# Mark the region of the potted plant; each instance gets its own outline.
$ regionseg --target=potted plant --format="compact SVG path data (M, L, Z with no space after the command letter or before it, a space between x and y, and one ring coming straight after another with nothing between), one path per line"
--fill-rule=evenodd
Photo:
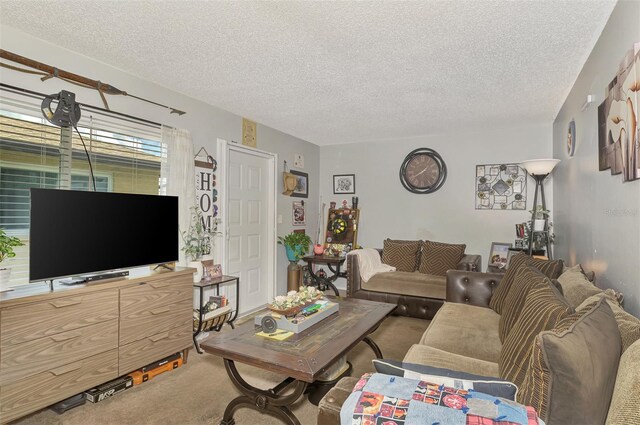
M525 233L523 239L524 245L528 248L531 243L532 249L532 253L535 255L543 255L545 251L547 240L548 239L550 245L554 243L555 235L552 231L553 223L548 223L548 232L539 231L535 231L530 242L529 237L532 223L530 219L525 225Z
M8 236L4 229L0 228L0 265L6 259L15 257L14 247L23 246L24 244L19 238ZM11 271L11 269L7 267L0 267L0 292L8 289L9 282Z
M191 222L188 230L181 233L184 244L182 250L187 258L188 266L198 270L194 274L194 282L200 282L203 276L203 266L202 261L204 256L210 254L212 247L213 236L220 234L217 230L219 219L214 219L210 230L204 224L203 215L198 205L191 207Z
M549 215L550 211L544 209L540 204L533 210L528 211L533 215L534 219L533 225L534 231L544 231L545 223Z
M298 262L304 255L308 253L311 242L311 238L307 235L303 233L297 233L293 232L283 237L278 237L278 244L284 245L286 251L287 257L290 262Z

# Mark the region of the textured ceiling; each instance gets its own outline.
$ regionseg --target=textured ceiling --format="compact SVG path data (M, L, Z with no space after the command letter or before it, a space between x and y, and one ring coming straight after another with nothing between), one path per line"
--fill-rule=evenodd
M555 117L616 3L611 0L583 0L515 1L462 0L411 2L230 2L197 1L0 1L0 22L117 67L124 71L320 145L405 138L456 130L532 122L550 122ZM51 25L55 22L70 22L64 25Z

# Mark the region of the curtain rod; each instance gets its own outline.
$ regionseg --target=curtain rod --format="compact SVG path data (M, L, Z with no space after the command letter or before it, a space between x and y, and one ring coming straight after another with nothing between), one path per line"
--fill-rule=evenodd
M100 112L112 114L119 116L124 117L143 123L154 126L172 128L172 127L159 123L130 115L107 109L83 103L75 102L84 107L95 110ZM48 95L27 89L18 87L3 83L0 83L0 88L3 88L15 91L20 93L27 94L44 98Z

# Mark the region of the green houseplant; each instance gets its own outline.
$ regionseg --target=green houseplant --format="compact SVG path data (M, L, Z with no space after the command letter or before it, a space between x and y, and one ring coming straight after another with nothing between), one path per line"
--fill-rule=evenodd
M294 232L287 235L278 237L278 244L284 245L287 255L288 260L291 262L298 262L304 255L308 253L311 242L311 238L307 235L303 233L296 233Z
M10 236L7 235L4 229L0 228L0 266L3 261L8 258L12 258L16 255L13 248L25 245L19 238ZM9 280L11 272L11 269L7 267L0 267L0 292L8 289Z

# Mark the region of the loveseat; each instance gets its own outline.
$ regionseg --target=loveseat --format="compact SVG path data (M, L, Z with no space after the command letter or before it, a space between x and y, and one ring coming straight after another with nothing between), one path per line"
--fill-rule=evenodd
M519 387L517 402L534 406L547 425L625 425L640 424L640 320L626 313L608 290L604 292L583 277L580 266L565 270L557 280L564 296L547 280L545 285L538 269L522 266L520 278L527 279L528 290L518 294L511 279L511 289L498 295L497 290L507 275L450 270L446 276L446 301L433 319L419 342L413 345L404 357L402 365L407 368L423 365L465 372L483 376L505 378L506 373ZM340 408L353 389L358 378L348 377L342 379L320 402L317 424L336 425L340 423ZM504 336L508 311L518 305L522 307L518 319L509 326L515 334ZM546 318L541 332L529 325L529 315L540 313ZM504 361L523 356L519 369L506 367ZM502 315L493 309L502 297ZM545 307L547 302L554 304L555 314ZM524 342L513 345L512 338L524 338ZM542 300L545 296L554 300ZM539 281L530 285L530 280ZM557 315L562 310L563 318Z
M426 241L402 241L386 239L383 249L378 249L383 262L394 266L398 270L376 274L366 282L360 277L358 255L347 255L347 296L362 299L397 304L394 315L407 316L426 319L432 319L444 302L446 294L446 272L449 268L470 271L481 271L481 256L465 254L466 246Z

